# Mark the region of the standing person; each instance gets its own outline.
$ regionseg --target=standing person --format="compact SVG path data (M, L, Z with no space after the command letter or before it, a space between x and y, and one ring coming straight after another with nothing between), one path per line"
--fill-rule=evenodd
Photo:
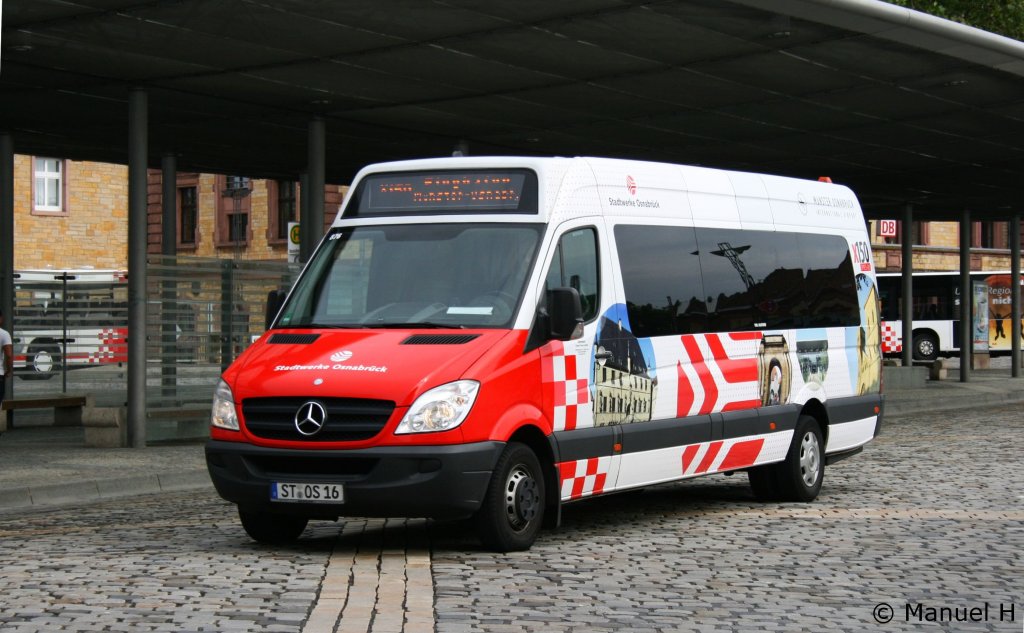
M6 381L9 379L13 380L13 348L11 335L3 328L4 322L4 314L0 309L0 403L2 403L6 392Z

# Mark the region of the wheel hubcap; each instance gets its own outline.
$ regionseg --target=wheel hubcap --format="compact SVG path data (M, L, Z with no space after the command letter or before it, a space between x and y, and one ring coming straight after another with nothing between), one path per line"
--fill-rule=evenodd
M804 484L809 488L814 486L818 480L821 460L820 455L820 448L817 436L811 432L807 432L802 439L800 449L800 462L801 474Z
M516 530L520 530L527 526L537 515L540 503L539 493L537 483L524 466L516 466L510 473L505 485L505 509L507 518L511 527Z
M51 371L53 367L53 358L47 351L37 351L33 358L33 366L36 372L41 373L47 373Z

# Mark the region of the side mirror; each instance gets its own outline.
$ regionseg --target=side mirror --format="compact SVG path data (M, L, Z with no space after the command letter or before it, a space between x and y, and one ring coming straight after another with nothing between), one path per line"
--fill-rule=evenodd
M583 319L580 295L576 289L567 287L553 288L548 293L549 337L554 340L571 340L582 337L583 332Z
M271 290L268 294L266 303L265 320L265 331L270 328L282 306L287 295L287 290Z

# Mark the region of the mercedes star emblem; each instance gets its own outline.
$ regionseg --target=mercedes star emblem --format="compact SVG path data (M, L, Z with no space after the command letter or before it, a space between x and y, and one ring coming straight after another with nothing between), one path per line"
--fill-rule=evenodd
M326 410L319 402L313 401L309 401L301 406L296 413L294 420L296 430L302 435L309 437L313 436L320 432L326 422L327 416Z

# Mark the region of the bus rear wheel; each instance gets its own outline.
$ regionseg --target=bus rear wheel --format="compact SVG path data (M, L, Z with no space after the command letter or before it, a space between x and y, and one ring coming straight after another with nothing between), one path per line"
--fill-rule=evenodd
M756 498L763 501L789 501L808 502L814 500L818 495L822 485L824 473L824 444L820 427L816 419L806 415L800 415L785 461L758 467L748 470L748 476Z
M930 332L915 332L913 335L913 356L915 360L930 361L934 361L938 356L939 349L937 337Z
M482 504L475 517L479 538L485 547L498 552L520 551L529 549L535 541L544 518L545 502L545 487L543 473L535 453L524 444L513 442L507 445L496 465Z

